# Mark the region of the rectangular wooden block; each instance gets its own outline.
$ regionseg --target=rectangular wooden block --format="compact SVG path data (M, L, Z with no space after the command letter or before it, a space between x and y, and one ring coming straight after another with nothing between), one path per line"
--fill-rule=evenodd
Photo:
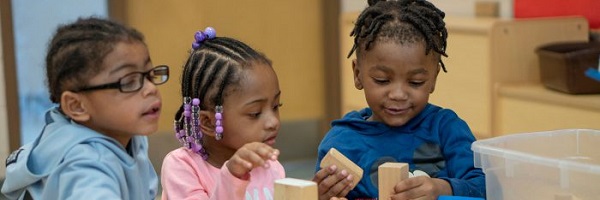
M321 161L320 166L322 168L328 167L333 164L334 164L338 167L338 171L343 169L347 171L354 177L352 186L356 186L358 182L362 179L363 171L360 167L346 157L342 154L336 149L335 148L331 148Z
M316 182L306 180L291 178L282 178L284 179L279 179L275 181L274 190L274 200L318 200L318 190Z
M554 200L579 200L581 199L571 194L556 194Z
M390 197L393 193L394 187L397 183L403 180L408 178L408 169L409 167L407 163L400 163L388 162L383 164L378 167L378 175L379 199L390 199Z
M498 17L499 15L499 3L494 1L479 1L475 2L475 16L480 17Z

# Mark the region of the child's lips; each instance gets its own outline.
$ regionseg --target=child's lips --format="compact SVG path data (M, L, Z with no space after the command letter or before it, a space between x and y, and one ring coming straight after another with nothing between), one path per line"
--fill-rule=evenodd
M273 136L272 136L266 139L263 143L267 144L271 146L275 145L276 141L276 135L275 135Z
M410 109L410 107L405 107L407 108L385 108L385 112L392 115L397 115L406 114Z
M147 111L142 114L144 116L156 117L156 118L160 115L161 107L161 102L157 102L153 104L152 105Z

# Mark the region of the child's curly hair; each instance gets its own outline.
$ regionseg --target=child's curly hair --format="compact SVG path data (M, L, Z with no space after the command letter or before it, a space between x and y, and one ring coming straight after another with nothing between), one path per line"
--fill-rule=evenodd
M60 103L61 94L65 91L74 90L83 87L87 84L87 80L92 76L102 70L101 66L104 59L113 49L118 42L127 41L134 41L144 43L144 38L142 34L134 29L110 20L94 17L80 18L74 22L69 24L59 26L48 46L48 50L46 58L46 70L50 99L53 103Z
M395 1L377 0L368 0L369 7L363 10L359 16L351 33L354 38L354 45L347 56L350 57L355 51L359 55L361 50L369 50L374 42L379 41L391 40L400 44L409 43L413 43L422 40L426 41L426 55L432 50L441 55L447 57L446 50L448 34L444 22L445 13L437 8L431 3L425 0L399 0ZM441 68L446 72L445 64L440 60Z

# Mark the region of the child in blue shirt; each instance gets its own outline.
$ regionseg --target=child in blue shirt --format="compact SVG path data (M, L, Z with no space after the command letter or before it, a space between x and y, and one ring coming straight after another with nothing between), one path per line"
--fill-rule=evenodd
M79 19L73 23L60 26L50 42L46 59L47 78L51 101L59 106L50 109L45 115L46 125L37 138L11 154L6 161L7 168L6 179L1 191L10 199L19 199L27 196L36 199L154 199L157 194L158 179L147 154L148 144L146 136L157 131L161 108L161 97L156 85L165 83L169 76L169 68L165 66L153 66L142 34L133 29L108 20L91 17Z
M363 90L369 107L359 111L353 111L347 114L343 118L332 122L332 127L320 144L318 152L318 164L330 148L335 148L363 169L364 174L358 185L345 196L349 199L374 199L378 198L377 173L378 166L386 162L401 162L408 163L411 171L418 170L426 172L430 177L420 176L404 180L396 184L392 199L435 199L439 196L446 195L485 197L485 178L481 169L475 168L473 153L470 147L475 138L467 124L451 110L428 103L429 96L434 90L439 69L446 71L440 56L446 56L446 46L447 32L443 19L445 14L432 4L424 0L405 0L391 1L369 0L369 5L359 16L351 34L354 38L354 45L348 57L356 50L356 57L353 61L354 84L357 89Z

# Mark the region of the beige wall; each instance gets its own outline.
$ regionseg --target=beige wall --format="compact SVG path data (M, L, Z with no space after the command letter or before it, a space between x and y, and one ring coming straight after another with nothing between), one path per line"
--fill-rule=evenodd
M145 34L154 64L169 64L173 72L172 77L168 83L161 87L161 92L163 96L163 112L159 132L170 132L174 113L181 103L179 95L180 91L180 70L185 60L192 41L194 32L207 26L215 27L217 35L233 37L241 40L267 55L273 61L275 70L278 75L282 92L282 101L284 105L281 112L282 121L287 120L322 119L324 115L324 66L321 11L322 3L317 0L291 1L262 0L246 1L223 0L219 1L206 1L188 0L172 1L151 0L147 1L126 1L125 19L128 23Z

